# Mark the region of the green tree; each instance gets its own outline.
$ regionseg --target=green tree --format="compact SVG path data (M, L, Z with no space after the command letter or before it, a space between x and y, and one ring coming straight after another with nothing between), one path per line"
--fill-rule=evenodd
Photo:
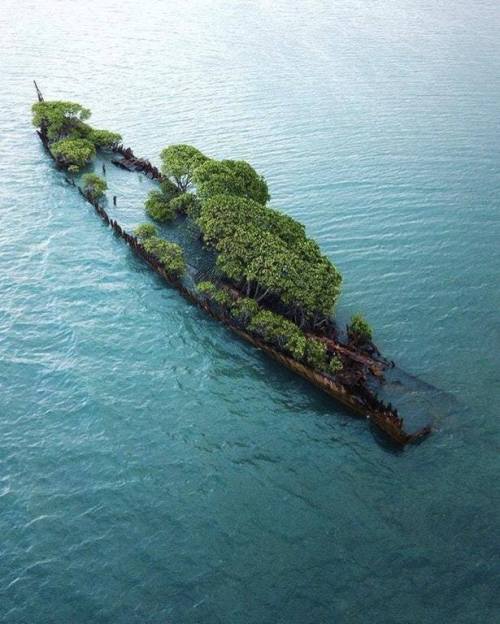
M76 172L88 164L95 155L95 147L91 142L85 139L63 139L51 145L51 150L55 157L58 164L72 172Z
M330 359L330 360L327 367L327 372L334 376L338 373L343 370L343 364L341 359L336 355Z
M260 307L255 299L247 297L241 297L235 300L234 300L231 306L231 313L233 317L244 325L247 325L259 311Z
M199 222L205 239L210 243L233 234L238 228L250 225L264 229L277 236L285 243L292 246L299 244L304 245L306 241L313 245L319 251L317 245L306 238L304 226L285 214L247 198L231 195L214 195L204 201L200 213Z
M83 188L84 192L88 195L94 200L96 200L103 196L108 187L106 181L98 175L94 173L88 173L82 176Z
M178 186L168 178L164 177L160 183L160 187L163 194L167 200L170 200L177 196L180 192Z
M121 135L107 130L101 129L97 129L91 128L86 138L94 144L96 148L103 149L110 149L119 143L122 139Z
M348 334L350 339L360 344L364 344L370 342L372 339L372 330L370 326L361 314L357 314L352 316L347 328Z
M33 124L35 127L46 128L48 137L52 141L56 141L69 134L81 125L87 119L91 116L90 110L77 103L65 101L45 101L34 103L32 107L33 119Z
M327 366L327 350L325 344L317 338L307 338L304 356L305 362L312 368L319 371L324 370Z
M305 351L307 339L301 330L293 323L280 315L268 310L262 310L253 316L248 326L249 330L261 336L266 341L276 346L280 349L288 353L298 360L302 359Z
M268 297L279 298L284 306L288 315L301 326L305 323L319 325L330 315L340 291L341 276L331 262L321 252L317 244L306 237L304 229L287 216L251 200L239 197L218 195L208 199L202 203L198 224L205 242L217 251L216 263L219 270L249 295L260 301Z
M172 210L179 214L188 214L191 216L196 216L198 213L198 205L199 203L195 194L187 192L178 195L170 200L170 206Z
M217 289L216 285L212 282L208 280L197 282L196 287L197 291L202 295L210 298L213 297Z
M286 348L289 353L292 357L298 361L301 361L304 357L307 340L306 336L300 331L295 331L287 338Z
M257 174L250 164L244 161L224 160L207 160L195 168L193 178L197 188L197 193L203 201L216 195L230 195L243 197L264 204L270 199L266 180Z
M199 150L192 146L183 144L172 145L161 151L162 171L165 176L173 179L178 188L181 192L185 192L190 188L192 181L195 169L201 165L207 158Z
M153 190L149 194L145 202L145 209L148 216L157 221L162 222L172 221L176 215L175 211L171 206L169 201L162 192Z
M165 270L171 277L176 279L182 276L186 270L186 265L182 249L178 244L163 240L155 236L147 236L143 241L143 245L146 251L156 257L163 266Z
M144 223L137 226L134 230L134 235L138 238L143 241L147 239L152 237L156 237L158 231L155 225L148 223Z
M199 293L205 296L224 308L229 309L233 301L231 296L226 289L218 287L217 285L210 281L203 281L198 283L196 287Z

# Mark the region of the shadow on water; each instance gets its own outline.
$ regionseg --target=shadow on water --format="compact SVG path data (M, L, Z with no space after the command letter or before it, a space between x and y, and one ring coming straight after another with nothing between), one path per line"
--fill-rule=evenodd
M454 411L460 409L461 403L451 394L396 366L386 371L384 382L378 390L379 397L385 402L395 404L403 416L406 430L411 433L428 424L434 427Z

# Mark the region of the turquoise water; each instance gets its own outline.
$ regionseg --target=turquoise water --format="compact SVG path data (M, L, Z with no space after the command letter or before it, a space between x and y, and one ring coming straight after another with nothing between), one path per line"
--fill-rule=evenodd
M3 171L0 198L0 621L9 623L260 623L491 623L499 621L498 368L499 189L500 11L496 1L308 2L301 6L279 0L272 2L14 2L6 0L0 14L0 148ZM345 276L339 318L362 310L375 328L378 346L403 367L457 399L454 410L443 410L434 435L422 444L397 453L380 443L363 420L354 420L331 401L233 337L169 290L115 238L54 168L29 126L34 77L48 98L71 98L91 107L95 125L120 131L136 152L158 162L159 149L172 142L194 143L209 155L248 159L268 178L273 204L304 222ZM120 209L139 221L142 178L130 173L119 193Z

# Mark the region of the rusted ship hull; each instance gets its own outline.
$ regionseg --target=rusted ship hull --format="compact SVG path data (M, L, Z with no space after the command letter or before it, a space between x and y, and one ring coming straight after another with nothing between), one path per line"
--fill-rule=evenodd
M210 305L208 301L200 297L193 291L185 287L180 281L171 279L154 256L148 254L138 239L124 230L116 220L112 219L98 203L90 198L70 179L66 178L69 183L77 187L80 193L94 208L96 212L107 225L130 246L134 253L142 259L172 287L176 288L189 302L198 306L208 314L222 323L242 339L251 344L291 371L308 381L356 414L369 420L390 438L395 444L402 445L418 441L429 434L431 430L430 426L425 426L415 432L409 433L405 431L402 419L381 404L380 409L373 409L362 396L355 393L341 384L282 353L236 324L222 312ZM136 158L131 149L120 146L114 150L122 155L123 162L112 161L128 171L141 171L151 178L161 181L162 177L158 169L146 160ZM36 133L53 159L48 140L42 128ZM37 88L39 99L43 97Z

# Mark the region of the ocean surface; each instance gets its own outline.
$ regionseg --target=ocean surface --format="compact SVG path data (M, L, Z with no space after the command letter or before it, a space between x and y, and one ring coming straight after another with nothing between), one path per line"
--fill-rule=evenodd
M495 624L500 621L499 369L500 7L497 0L251 1L2 1L0 15L0 616L1 624L332 624ZM234 337L163 285L102 223L53 166L30 126L35 78L47 99L72 99L92 108L94 125L119 131L136 153L159 163L159 151L170 143L193 143L211 157L247 159L268 179L273 205L303 222L344 276L338 315L340 321L362 311L374 328L378 347L404 369L443 391L451 400L439 406L435 433L422 444L397 451L381 441L364 420L354 419L329 399ZM143 220L141 205L148 182L130 173L116 193L131 225Z

